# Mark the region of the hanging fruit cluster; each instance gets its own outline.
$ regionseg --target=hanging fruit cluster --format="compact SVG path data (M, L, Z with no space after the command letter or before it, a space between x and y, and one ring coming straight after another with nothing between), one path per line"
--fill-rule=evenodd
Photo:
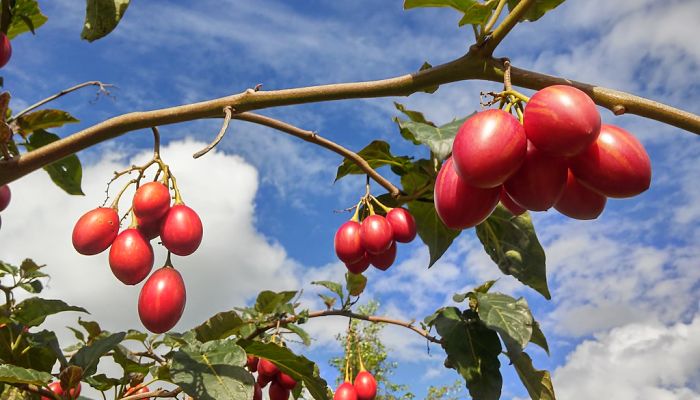
M397 250L396 242L405 243L411 242L416 237L416 225L413 216L404 208L388 208L368 192L360 201L355 208L355 212L352 218L339 227L334 238L334 246L336 254L351 273L359 274L367 270L370 264L379 269L385 271L393 264L396 258ZM374 202L386 212L386 216L376 214L372 202ZM361 221L360 216L365 213L369 214ZM361 213L361 209L366 212Z
M595 104L584 92L571 86L555 85L539 91L530 99L510 89L496 96L506 106L505 110L491 109L477 113L462 124L454 140L452 156L446 160L439 173L435 187L435 204L438 215L446 226L455 229L463 229L475 226L485 220L500 200L515 216L526 211L545 211L553 207L566 216L577 219L595 219L602 213L608 197L623 198L635 196L648 189L651 181L651 166L649 157L641 143L630 133L616 126L603 124ZM510 114L512 109L518 114L519 119Z
M84 214L77 222L74 228L72 238L74 249L84 255L96 255L109 248L109 265L116 278L126 285L136 285L148 277L154 265L154 253L151 241L159 236L163 246L168 250L168 256L164 266L153 273L144 284L139 295L138 308L139 316L144 326L153 333L162 333L168 331L178 322L184 310L186 298L185 286L181 274L172 266L171 255L187 256L195 252L200 245L203 235L202 223L196 212L183 203L175 178L167 165L160 160L158 135L154 129L156 137L156 148L153 159L143 166L135 167L116 173L111 183L117 178L138 171L138 177L128 182L116 197L110 207L99 207ZM118 204L123 194L133 184L137 186L130 209L131 224L119 234L120 220L118 212ZM151 165L158 165L158 170L153 181L139 185L146 171ZM171 185L174 192L174 201L171 206ZM162 172L164 178L157 180Z
M256 382L254 385L254 395L253 400L262 400L262 389L270 383L269 394L270 400L288 400L292 390L296 387L297 383L295 379L281 371L274 363L266 359L247 355L247 368L252 373L257 372Z
M8 206L10 202L11 198L11 191L8 185L2 185L4 186L0 186L0 212L4 211ZM0 217L0 228L2 225L2 221Z
M349 329L347 339L345 373L343 383L336 389L333 400L374 400L377 393L377 383L374 377L365 367L358 347L355 352L351 351L351 343L355 335L353 331ZM353 353L357 353L359 364L359 371L355 377L354 382L351 380L352 372L350 367Z

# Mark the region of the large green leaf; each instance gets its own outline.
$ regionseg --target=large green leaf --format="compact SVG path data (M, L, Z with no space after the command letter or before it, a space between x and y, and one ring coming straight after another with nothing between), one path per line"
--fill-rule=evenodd
M476 295L479 316L486 326L518 344L522 350L530 341L532 334L533 317L526 301L524 298L516 299L510 296L499 293L481 293L477 292Z
M360 156L374 169L387 165L397 168L407 168L410 164L410 158L403 156L395 156L391 154L390 146L386 141L375 140L357 153ZM363 170L352 161L345 158L338 168L335 180L338 180L349 174L366 174Z
M246 362L246 352L232 340L213 340L205 343L192 343L181 348L173 354L172 365L169 372L172 382L182 388L185 393L197 399L204 400L250 400L253 396L254 377L243 367Z
M60 127L68 123L76 123L80 121L65 111L54 109L44 109L25 114L19 117L15 122L18 128L18 133L22 134L25 138L30 133L37 130L43 130L56 127Z
M343 286L339 283L331 281L312 281L311 284L316 285L322 286L330 290L334 293L339 297L341 303L345 302L344 301L344 297Z
M401 112L408 117L412 121L427 124L435 127L434 123L426 119L423 113L421 112L408 109L402 104L394 101L394 105L397 110ZM422 143L417 140L413 134L409 129L401 127L401 121L398 117L394 117L393 120L398 126L401 134L404 139L411 142L416 145L420 145Z
M556 399L550 374L547 370L536 370L533 365L532 360L526 352L508 352L508 355L519 377L533 400L554 400Z
M58 358L61 362L61 364L65 364L65 358L62 353L55 333L47 330L43 330L38 332L26 334L26 347L24 351L26 355L26 366L34 369L50 373Z
M130 0L86 0L86 15L83 29L81 33L81 38L91 42L105 36L115 29L129 6Z
M12 20L8 29L7 35L10 40L14 39L16 36L25 32L32 31L32 32L44 24L49 19L41 13L37 0L16 0L14 7L12 9Z
M460 22L460 26L466 24L484 24L488 19L492 13L498 2L497 0L488 0L483 3L477 0L404 0L404 9L409 9L419 7L449 7L457 10L463 13L464 15Z
M54 378L48 373L24 368L8 364L0 364L0 382L27 384L31 384L39 386L44 386Z
M500 362L498 358L501 352L501 344L496 332L486 327L476 318L468 320L464 319L461 311L454 307L448 307L440 310L426 320L427 324L435 327L442 340L442 346L447 354L449 362L464 378L472 398L483 400L496 400L500 398L502 386L502 377L500 373Z
M396 121L401 131L408 130L413 136L415 140L429 147L432 152L438 159L443 160L449 155L452 149L452 145L459 128L468 117L459 119L438 127L428 124L411 120L407 121L397 119ZM408 135L401 133L405 137Z
M255 309L257 311L264 314L268 314L272 313L275 314L281 311L288 302L292 300L297 293L296 291L291 291L275 292L267 290L260 292L256 300Z
M81 188L82 176L82 167L79 158L73 154L50 164L44 167L47 172L54 183L70 195L84 195ZM27 150L32 151L61 139L58 136L40 129L35 131L30 137L26 146Z
M92 343L81 348L71 357L69 364L81 367L83 370L83 376L92 376L96 371L100 358L117 347L126 336L126 332L119 332L96 340Z
M155 364L154 362L148 362L140 363L137 357L131 355L131 352L127 348L120 344L113 349L112 356L115 362L120 365L126 374L133 373L140 373L145 375L149 372L149 368Z
M551 298L546 279L545 253L539 242L529 212L515 217L505 208L500 203L488 219L476 227L476 233L488 254L504 274L513 276L521 282L539 292L547 299Z
M529 7L526 13L521 17L521 21L535 21L542 17L544 14L562 4L566 0L535 0L533 4ZM521 0L508 0L508 7L511 11Z
M118 379L108 377L104 374L94 375L86 378L83 380L91 386L99 391L104 392L113 388L121 383Z
M302 381L313 398L317 400L328 400L327 385L326 381L319 376L318 370L315 364L303 356L296 355L290 350L272 343L265 343L257 341L241 340L237 343L244 348L246 353L272 361L283 372L289 375L297 381Z
M429 268L438 260L439 260L461 231L457 230L452 230L445 226L436 213L433 202L417 201L412 201L408 203L408 209L416 221L417 232L422 241L428 246L430 255Z
M459 27L467 24L476 25L485 25L488 21L493 13L498 3L498 0L488 0L483 3L479 3L475 4L465 12L463 17L459 22Z
M194 328L197 340L201 342L206 342L211 340L227 338L233 334L243 325L243 321L236 311L232 310L218 313L200 325Z
M33 297L20 302L16 307L13 317L14 320L26 326L30 327L37 326L43 323L47 316L62 312L73 311L89 313L81 307L71 306L60 300L53 300Z
M537 345L543 349L549 356L549 349L547 339L542 331L538 322L533 320L532 334L530 342Z

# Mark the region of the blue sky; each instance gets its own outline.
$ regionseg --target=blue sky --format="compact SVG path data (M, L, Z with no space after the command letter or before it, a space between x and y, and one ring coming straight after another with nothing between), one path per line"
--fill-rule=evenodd
M264 89L383 78L416 70L426 60L435 65L462 55L473 39L470 29L458 29L456 12L437 9L402 10L401 1L305 2L263 1L133 2L116 32L92 44L79 40L83 13L81 2L62 0L41 4L50 21L35 36L23 35L13 41L13 58L2 71L15 110L76 83L96 79L117 85L112 98L95 99L91 89L62 98L52 105L70 111L82 122L57 131L62 136L124 112L153 109L237 93L262 82ZM698 314L700 192L696 176L700 163L700 141L695 135L635 116L616 117L601 108L603 120L626 127L645 143L653 161L652 189L635 199L612 200L596 222L570 221L553 211L532 216L548 257L548 278L554 299L549 302L509 277L502 277L494 290L527 298L550 341L551 358L535 347L531 352L537 366L551 370L559 399L615 398L700 399L700 318ZM188 305L178 330L187 329L216 312L250 301L260 289L306 289L305 305L320 309L311 280L342 278L344 268L333 255L332 238L336 228L349 216L333 212L352 205L362 193L363 179L350 177L333 185L335 169L341 160L334 154L264 128L236 121L216 152L194 162L190 156L217 133L221 121L200 121L162 128L165 159L179 176L185 201L201 213L205 228L204 242L197 254L175 260L188 285ZM519 25L496 52L509 57L516 66L629 91L700 114L700 47L697 42L700 5L697 1L593 0L568 2L536 23ZM147 156L151 143L149 131L138 131L83 152L85 198L71 198L55 188L41 171L13 184L13 204L3 214L1 259L12 262L28 256L47 264L52 277L47 294L88 308L109 329L140 328L135 306L139 288L123 287L110 275L105 254L90 258L77 255L70 246L70 232L77 217L102 202L104 186L112 171ZM260 113L283 119L357 150L376 137L389 141L395 153L421 157L424 150L403 143L392 120L394 99L424 113L440 124L478 109L479 91L498 88L491 82L464 82L443 86L435 95L417 94L408 98L352 100L265 110ZM399 247L398 263L385 273L370 271L367 297L380 299L383 314L418 320L450 302L452 294L501 275L481 248L472 231L465 231L441 261L427 271L428 252L419 241ZM400 363L395 378L421 397L429 384L450 384L458 376L442 367L443 354L434 345L429 356L419 335L388 327L384 333L392 358ZM323 319L307 325L317 339L305 353L318 362L327 381L336 379L326 360L342 351L332 337L346 326L344 319ZM516 377L505 364L504 399L527 396ZM48 320L57 330L76 320L74 315ZM165 259L160 250L156 264Z

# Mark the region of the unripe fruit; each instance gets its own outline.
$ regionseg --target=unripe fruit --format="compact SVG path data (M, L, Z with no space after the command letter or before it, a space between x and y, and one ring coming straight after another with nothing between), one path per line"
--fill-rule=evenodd
M357 394L355 389L351 382L344 382L337 388L334 395L333 400L358 400Z
M279 372L278 368L275 364L268 360L260 357L257 369L258 374L265 375L273 379Z
M290 390L285 388L280 384L276 381L272 381L269 390L268 395L269 393L270 400L288 400L290 395Z
M167 187L160 182L149 182L137 188L133 200L133 211L137 218L146 221L159 219L167 213L170 207L171 196Z
M337 231L334 238L334 245L335 251L339 259L345 263L354 263L361 259L365 255L365 250L362 246L360 236L360 223L351 220L344 223Z
M567 164L566 159L548 155L539 150L529 141L526 159L521 167L504 185L506 192L515 203L526 209L534 211L544 211L552 207L560 197L566 184L567 176Z
M606 197L590 189L579 183L571 171L569 169L566 187L561 197L555 205L554 208L562 214L572 218L583 220L588 220L595 219L603 212L607 199Z
M123 283L129 285L134 285L140 282L147 277L153 267L154 259L154 255L152 247L148 241L139 230L133 228L125 230L119 234L112 244L109 255L109 261L110 267L114 275Z
M280 371L278 375L276 377L276 381L284 388L290 390L294 389L296 387L297 381L290 376Z
M541 151L555 156L570 157L580 153L595 141L599 134L601 125L601 118L596 106L589 96L579 89L565 85L554 85L541 90L533 95L525 108L523 116L523 122L525 133L528 139Z
M186 301L186 292L184 282L179 272L172 267L166 266L159 269L151 275L142 288L139 296L138 305L138 312L142 323L148 330L154 333L163 333L174 327L182 316Z
M182 256L186 256L192 254L199 246L202 240L203 232L202 222L195 211L183 204L179 204L170 208L170 209L163 219L160 231L160 236L163 244L168 250L177 255Z
M388 221L383 216L375 214L369 216L363 220L360 229L360 237L363 248L370 254L380 254L387 250L391 245L393 241L393 233L392 228Z
M80 254L87 255L93 255L98 254L107 249L112 243L118 234L119 224L119 217L116 210L112 208L101 207L90 211L85 214L77 221L72 234L72 242L74 247Z
M162 222L163 221L159 219L155 220L151 220L145 221L137 218L138 229L144 236L149 241L154 239L160 235L160 227Z
M11 191L8 185L2 185L4 186L0 186L0 211L4 211L6 209L10 202L11 198Z
M451 229L464 229L476 226L487 218L495 208L499 200L500 187L487 189L477 188L466 183L457 175L454 169L452 158L448 158L440 170L436 181L434 193L436 211L443 223Z
M453 158L457 173L467 184L480 188L492 188L502 185L520 166L525 158L526 148L526 140L525 131L519 121L510 114L498 109L491 109L477 113L465 121L458 131L453 144Z
M391 209L386 215L386 219L392 227L393 237L395 241L403 243L411 242L415 237L417 232L415 220L408 210L399 207Z
M574 176L584 185L608 197L619 198L631 197L640 194L649 188L651 180L651 163L648 155L643 146L632 134L617 126L603 124L598 139L582 153L570 159L569 164Z
M503 187L500 196L500 201L506 209L510 212L515 216L518 216L524 213L526 209L520 206L513 201L507 193Z
M0 68L4 67L10 59L12 54L12 47L9 38L5 34L0 32Z
M354 387L356 391L358 400L372 400L376 397L377 385L376 381L372 374L365 370L358 373L354 381Z
M60 381L55 381L49 384L49 388L51 391L59 396L64 396L65 392L61 386ZM77 386L69 390L69 397L77 399L80 394L81 390L81 385L79 382ZM54 400L43 396L42 395L41 400Z
M259 360L259 358L251 355L247 355L247 367L250 372L255 372L257 371L257 367Z
M351 272L355 274L359 274L363 272L368 268L370 264L370 260L368 254L366 253L357 261L353 263L346 263L346 268Z
M256 382L254 385L254 391L253 400L263 400L262 391L262 389L260 385Z
M371 264L377 268L381 270L387 270L394 262L396 258L397 250L396 242L392 242L391 246L384 253L378 254L369 254L368 257Z

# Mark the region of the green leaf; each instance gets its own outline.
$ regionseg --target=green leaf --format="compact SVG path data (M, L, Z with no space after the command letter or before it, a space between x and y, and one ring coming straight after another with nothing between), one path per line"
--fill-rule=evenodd
M336 300L338 300L334 297L329 296L322 294L318 294L318 295L323 301L327 309L331 309L335 303Z
M0 261L0 272L5 272L11 275L18 275L20 271L19 268L4 262Z
M519 216L515 217L500 203L488 219L476 227L476 233L486 251L504 274L513 276L521 282L539 292L547 299L551 299L546 277L545 253L538 240L529 213L525 213Z
M50 373L57 359L65 366L65 358L62 353L55 333L47 330L43 330L35 333L26 334L26 356L29 363L25 366L38 370Z
M149 372L149 368L154 365L154 362L144 363L139 363L138 358L132 356L127 348L120 344L116 346L112 354L114 361L121 366L125 374L136 373L146 374Z
M90 342L100 335L103 331L98 323L93 321L89 321L83 320L79 316L78 322L86 331L88 333L88 337L87 341Z
M475 318L468 320L463 319L460 310L454 307L448 307L438 311L434 316L430 317L429 324L435 326L438 333L442 339L442 346L447 354L450 364L464 377L471 396L476 399L491 400L496 400L500 398L502 383L502 377L499 370L500 364L498 357L501 352L501 344L496 332L486 327Z
M478 313L481 320L487 327L496 331L502 336L507 343L506 338L511 340L518 344L521 350L529 343L532 335L532 330L533 318L531 312L525 299L521 298L517 300L512 297L499 293L476 293L476 297L478 305Z
M533 320L532 333L530 340L531 343L535 344L544 349L547 354L550 355L548 344L546 338L544 334L541 330L540 326L538 322Z
M463 26L468 24L475 25L485 25L488 21L493 13L498 3L498 0L490 0L483 3L476 3L468 10L464 12L464 16L459 20L459 26Z
M39 386L44 386L54 378L48 373L24 368L8 364L0 364L0 381L6 383L31 384Z
M129 5L130 0L87 0L85 21L83 29L81 33L81 38L92 42L105 36L114 30L120 21Z
M367 283L367 279L364 275L360 274L356 274L349 272L345 273L346 281L346 286L348 293L352 296L359 296L363 292L365 288Z
M317 400L328 400L327 385L326 381L319 376L314 363L302 356L296 355L288 349L272 343L264 343L257 341L241 340L237 343L245 349L246 353L267 359L273 362L283 372L289 375L297 381L302 381L313 398Z
M532 360L526 352L509 352L508 355L521 381L527 390L532 400L556 400L550 374L547 370L538 370L534 368Z
M44 267L44 265L40 265L36 264L33 260L29 259L25 259L20 266L20 275L25 278L44 277L48 275L41 273L39 275L35 275L40 269Z
M79 158L74 154L51 163L43 168L47 172L54 183L70 195L84 195L81 188L82 176L82 167ZM26 145L27 150L32 151L61 139L57 135L41 130L37 130L29 137L29 141Z
M415 201L408 202L408 209L416 221L417 232L422 241L428 246L430 255L430 261L428 267L431 267L441 257L461 231L449 229L440 219L437 214L433 203L429 202Z
M119 343L123 340L126 335L126 332L119 332L96 340L92 343L83 347L74 354L70 360L70 364L82 367L84 376L90 376L94 374L100 359L103 356L116 348Z
M36 294L41 292L43 289L43 285L40 281L36 280L33 280L28 283L22 284L19 285L19 287L30 293Z
M322 286L330 290L339 296L341 303L345 302L344 301L343 287L340 283L329 281L314 281L310 284Z
M464 14L463 18L459 22L460 26L467 24L475 24L480 25L486 23L498 3L498 0L489 0L482 3L476 0L405 0L404 5L404 9L409 9L419 7L450 7Z
M433 85L435 86L430 86L423 89L420 91L427 93L432 94L436 92L439 88L439 85ZM433 66L429 63L427 61L423 63L419 69L419 71L423 71L431 69Z
M416 111L407 109L403 104L394 101L394 105L397 110L401 112L405 115L412 121L427 124L435 127L434 123L426 119L423 113ZM401 127L401 120L395 116L393 120L399 128L401 136L408 141L412 142L415 145L419 145L422 143L417 140L413 134L409 129Z
M407 168L410 163L409 157L403 156L395 156L390 153L390 146L386 141L375 140L357 153L360 156L374 169L387 165L400 168ZM344 159L342 163L338 168L335 180L336 181L350 174L366 174L363 170L352 161L348 159Z
M296 291L285 291L277 293L272 291L267 290L259 293L255 306L256 311L265 314L276 313L279 308L292 300L297 293Z
M285 328L295 333L301 339L304 344L304 345L309 346L311 343L311 338L308 333L299 326L295 324L288 324Z
M54 109L43 109L25 114L21 116L15 121L18 127L18 133L25 137L30 133L39 130L43 130L56 127L60 127L68 123L76 123L80 121L65 111Z
M147 334L143 332L131 329L127 331L124 341L125 340L133 340L141 342L145 341L148 337L148 334Z
M552 10L564 2L566 0L535 0L533 4L529 7L525 14L521 17L520 21L535 21L542 17L546 13ZM521 0L508 0L508 7L511 11Z
M120 380L114 378L110 378L103 374L97 374L99 375L94 375L84 379L84 381L94 388L98 390L103 392L108 390L120 384Z
M252 398L254 381L253 376L243 367L246 362L246 354L244 350L231 340L214 340L206 343L193 343L181 348L173 354L171 367L169 372L172 382L182 388L185 393L197 399L204 400L211 400L248 399Z
M453 301L458 302L462 302L468 298L476 300L476 293L487 293L490 289L496 282L496 280L490 280L473 289L469 292L461 294L457 294L453 295Z
M52 300L34 297L24 300L17 305L13 316L14 320L26 326L31 327L41 325L48 316L61 312L72 311L89 313L81 307L71 306L60 300Z
M49 19L41 13L37 0L16 0L14 7L12 9L13 18L8 29L7 35L10 40L14 39L18 35L30 31L34 34L34 31L45 23Z
M452 144L459 128L468 117L458 119L439 127L420 122L410 121L396 120L401 130L408 130L413 136L415 140L429 147L432 153L440 160L444 160L450 153L452 149ZM405 137L407 135L402 133Z
M243 325L243 321L236 311L232 310L229 311L221 312L215 315L200 325L194 328L197 340L201 342L206 342L211 340L227 338L236 332Z

